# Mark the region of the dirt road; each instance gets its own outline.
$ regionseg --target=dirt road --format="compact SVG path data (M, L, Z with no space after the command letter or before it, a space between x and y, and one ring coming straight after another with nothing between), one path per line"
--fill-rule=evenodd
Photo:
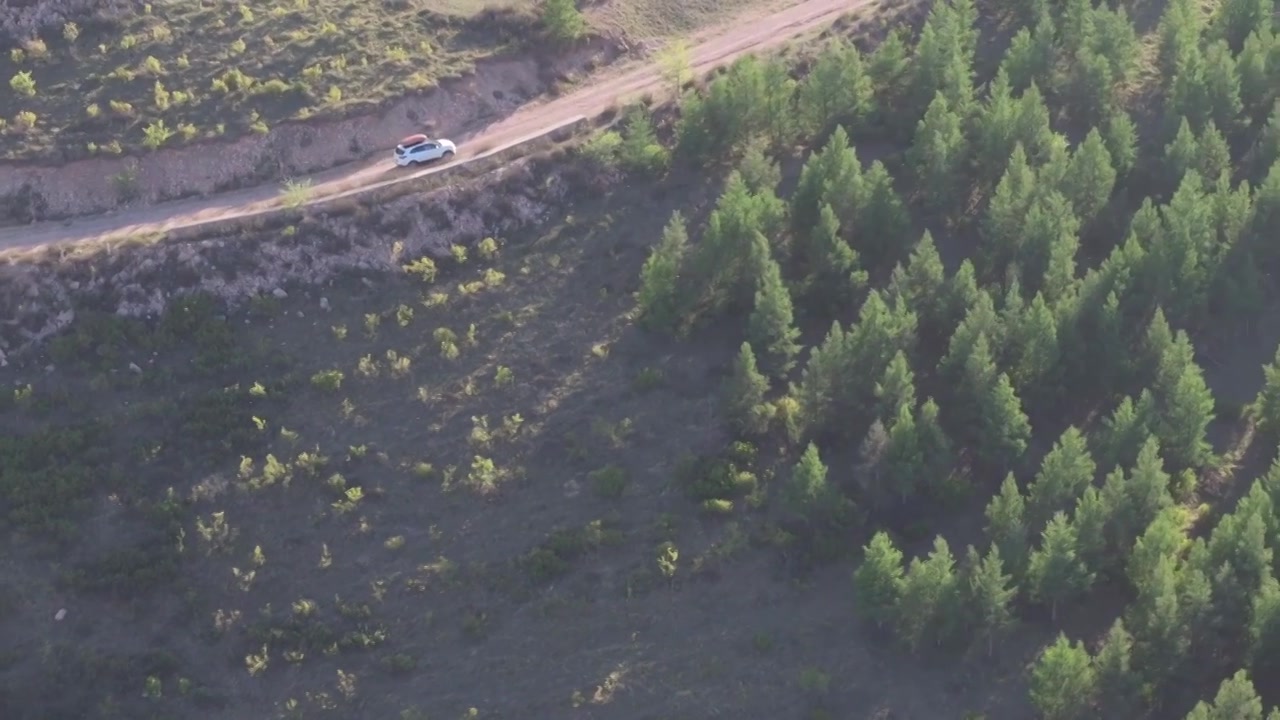
M279 205L281 185L273 183L209 196L162 203L67 221L52 221L0 230L0 253L30 250L53 244L73 244L167 231L270 210ZM508 117L467 136L458 138L460 149L454 165L486 151L512 145L533 134L565 123L578 116L592 116L648 92L660 93L668 88L656 63L648 62L591 77L583 88L561 97L527 105ZM699 75L751 52L766 50L830 24L846 13L877 4L875 0L804 0L775 11L737 18L732 24L701 33L692 39L690 54L694 72ZM399 182L430 173L448 171L449 164L413 171L394 168L388 147L385 157L353 163L312 176L311 202L359 192L369 186Z

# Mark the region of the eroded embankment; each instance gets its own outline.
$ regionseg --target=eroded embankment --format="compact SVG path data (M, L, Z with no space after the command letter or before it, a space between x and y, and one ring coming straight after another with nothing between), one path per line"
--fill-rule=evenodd
M325 170L362 159L379 148L389 148L409 133L424 132L459 137L508 114L551 89L562 78L577 75L618 59L623 49L612 41L596 40L565 54L502 57L479 61L473 73L445 82L427 94L404 98L369 115L333 120L281 124L262 135L253 134L228 142L211 142L163 150L138 157L95 157L58 166L8 164L0 166L0 224L56 219L102 212L133 203L145 204L222 191Z
M156 317L174 297L194 292L206 292L234 308L259 295L304 292L315 295L320 310L322 285L349 271L369 273L402 272L402 264L420 256L449 257L451 244L467 245L489 236L506 238L564 213L574 197L605 191L620 179L562 148L523 158L470 181L396 199L376 207L353 204L349 212L312 216L290 226L283 217L263 229L185 242L169 241L122 246L90 255L14 262L0 269L0 364L16 361L36 345L72 324L78 311L86 308L133 317Z

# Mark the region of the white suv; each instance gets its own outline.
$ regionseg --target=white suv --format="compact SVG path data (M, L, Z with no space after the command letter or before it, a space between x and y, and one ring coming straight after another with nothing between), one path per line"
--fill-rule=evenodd
M394 153L396 164L401 167L443 159L447 161L456 154L456 146L452 141L445 139L432 140L425 135L419 134L404 138L396 148Z

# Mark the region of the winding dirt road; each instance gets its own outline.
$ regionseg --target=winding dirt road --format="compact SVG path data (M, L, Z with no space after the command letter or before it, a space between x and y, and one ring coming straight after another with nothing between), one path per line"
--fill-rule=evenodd
M229 218L258 214L279 206L281 186L275 183L207 196L163 203L66 221L53 221L0 229L0 253L35 250L50 245L77 244L196 226ZM457 139L460 149L453 165L486 152L514 145L535 134L564 124L580 116L590 117L648 92L661 93L667 86L656 63L648 62L606 71L589 79L583 88L561 97L529 104L504 119ZM766 14L741 17L728 25L698 34L691 41L690 57L694 72L700 75L748 53L770 49L830 24L842 15L877 4L877 0L803 0ZM384 156L342 166L311 176L312 189L310 202L357 194L371 186L392 184L423 175L449 170L450 164L413 171L399 170L392 165L389 148Z

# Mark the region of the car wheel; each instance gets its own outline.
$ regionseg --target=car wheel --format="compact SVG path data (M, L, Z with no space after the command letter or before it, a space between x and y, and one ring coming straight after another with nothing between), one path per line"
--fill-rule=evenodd
M445 162L447 162L451 160L455 154L454 151L445 151L442 157Z

